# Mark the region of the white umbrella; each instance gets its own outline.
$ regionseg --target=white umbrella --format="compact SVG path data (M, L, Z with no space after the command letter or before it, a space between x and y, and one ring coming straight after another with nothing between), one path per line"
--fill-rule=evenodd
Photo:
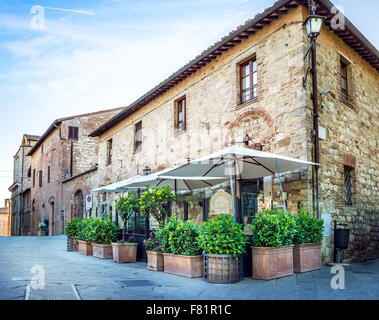
M228 181L228 177L172 177L167 175L167 171L168 172L174 169L170 168L159 172L151 174L147 176L141 176L133 181L126 185L127 188L144 188L147 184L151 187L161 187L165 185L170 185L175 192L184 190L187 191L204 188L217 185Z
M190 176L205 177L230 177L233 200L234 212L236 218L235 197L236 189L236 181L237 177L241 179L253 179L273 175L277 172L283 196L283 190L279 172L287 172L307 166L312 165L320 165L315 163L270 153L255 150L242 147L233 146L194 160L182 166L172 170L166 174L172 177ZM232 177L234 175L234 188Z
M142 176L138 175L133 177L132 177L122 181L112 184L99 188L91 190L91 192L123 192L127 190L128 188L132 188L130 187L126 187L126 186Z
M179 177L183 176L188 177L192 176L203 177L230 177L230 165L233 169L232 174L241 179L253 179L273 175L277 172L286 172L301 168L310 165L319 165L315 163L270 153L255 150L242 147L233 146L203 157L194 160L180 167L173 169L165 174L174 177Z

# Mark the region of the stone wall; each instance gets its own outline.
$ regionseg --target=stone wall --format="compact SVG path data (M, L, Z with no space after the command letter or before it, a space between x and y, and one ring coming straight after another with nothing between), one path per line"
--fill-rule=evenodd
M53 233L55 235L64 234L65 218L69 216L70 211L66 201L66 193L73 190L67 189L63 181L92 169L96 166L98 155L98 149L97 138L92 138L88 136L93 130L105 122L122 109L113 109L70 118L63 121L60 126L52 131L34 153L32 157L32 170L36 169L36 185L31 189L32 209L32 234L36 235L38 232L38 223L43 219L54 220ZM68 140L68 126L75 126L79 127L79 141ZM43 170L43 185L41 189L39 186L38 171ZM47 180L49 164L50 166L50 184ZM41 152L42 144L44 149L43 155ZM54 214L52 214L52 208L54 208ZM91 189L88 185L86 188Z

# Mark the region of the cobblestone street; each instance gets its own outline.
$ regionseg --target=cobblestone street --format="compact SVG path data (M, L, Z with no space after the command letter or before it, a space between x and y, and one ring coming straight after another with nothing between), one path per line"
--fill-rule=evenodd
M147 271L145 263L127 264L119 265L110 260L102 260L72 252L66 252L66 236L57 237L0 237L0 300L48 299L63 300L179 300L338 300L379 300L379 260L371 261L361 264L353 264L345 269L345 290L332 290L330 283L334 274L330 273L331 268L327 267L315 272L292 276L274 281L258 281L248 278L235 285L213 285L206 283L201 279L189 279L163 273L158 273ZM31 279L36 275L31 273L33 267L39 270L41 265L45 271L46 281L46 290L30 290Z

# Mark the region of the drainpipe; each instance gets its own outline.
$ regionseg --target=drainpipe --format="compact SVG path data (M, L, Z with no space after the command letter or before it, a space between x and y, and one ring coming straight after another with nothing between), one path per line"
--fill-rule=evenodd
M320 163L319 135L319 117L318 98L318 94L317 61L316 38L311 39L313 43L312 50L312 60L313 92L312 97L314 109L314 150L315 155L314 155L316 163ZM315 196L317 218L320 218L319 209L319 166L315 166L315 184L316 198Z

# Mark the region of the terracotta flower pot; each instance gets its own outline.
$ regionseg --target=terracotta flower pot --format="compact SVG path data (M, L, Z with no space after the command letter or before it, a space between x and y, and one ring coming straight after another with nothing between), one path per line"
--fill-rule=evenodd
M164 269L164 262L163 253L159 251L146 251L147 256L147 260L148 264L147 269L153 271L163 271Z
M293 267L293 244L288 246L278 247L251 247L252 251L252 275L253 279L262 280L270 280L284 277L289 276L294 274Z
M136 262L137 250L138 244L136 243L112 243L113 259L114 262L119 263L134 263Z
M76 243L77 239L77 237L67 237L67 251L71 252L74 251L78 251L78 244Z
M113 257L112 246L110 243L109 245L103 244L98 244L94 243L92 244L93 250L93 256L97 258L104 259L112 259Z
M203 255L195 256L188 256L176 255L164 253L164 272L181 276L192 278L203 277Z
M300 273L307 272L316 270L321 269L321 243L310 243L306 244L295 244L293 253L294 269L294 273Z
M78 240L78 249L79 253L86 255L93 255L92 243L90 242L89 242Z

